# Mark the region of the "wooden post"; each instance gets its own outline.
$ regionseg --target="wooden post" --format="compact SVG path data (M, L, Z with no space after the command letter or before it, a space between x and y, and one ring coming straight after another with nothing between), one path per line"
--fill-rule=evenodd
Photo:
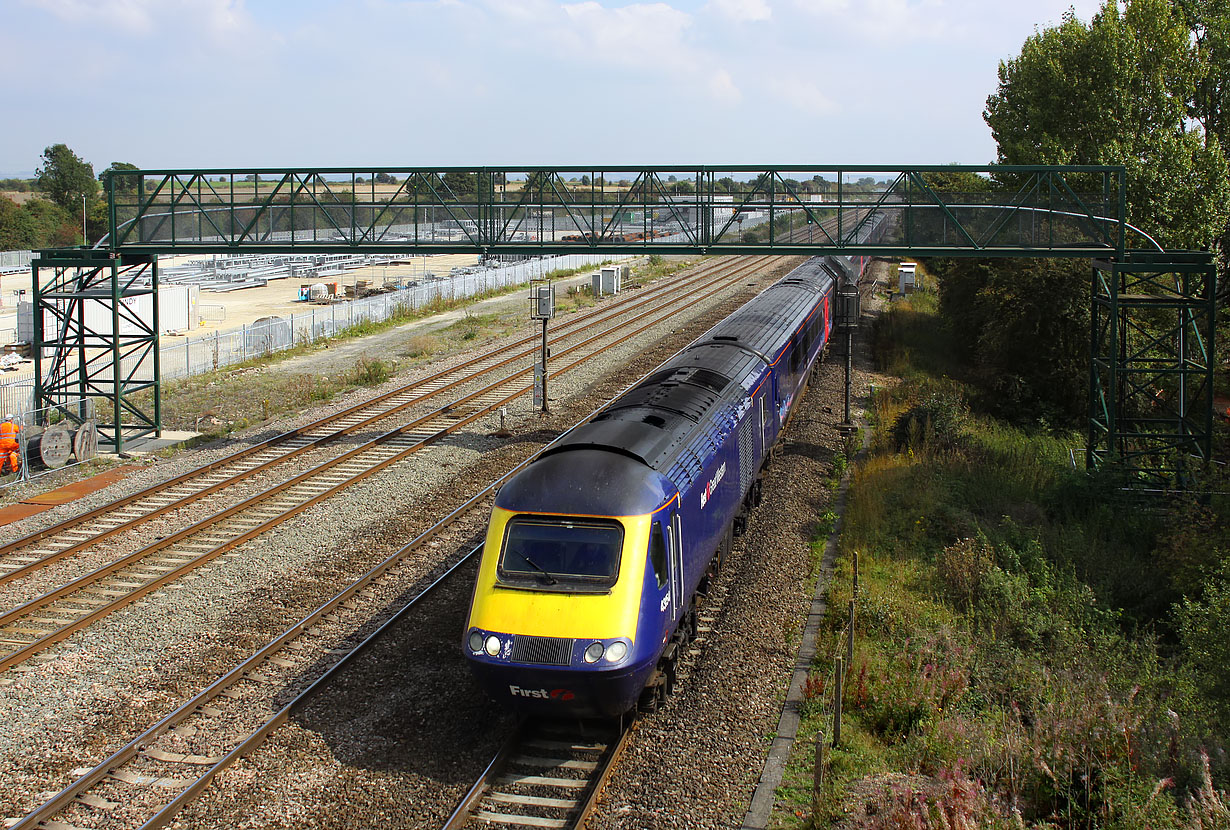
M822 729L816 733L814 753L812 808L813 820L819 816L822 804L823 782L826 746Z
M854 633L855 611L855 601L851 599L848 605L846 665L852 667L853 661Z
M834 674L833 727L833 747L839 746L841 737L841 724L843 688L843 659L840 655L835 660Z

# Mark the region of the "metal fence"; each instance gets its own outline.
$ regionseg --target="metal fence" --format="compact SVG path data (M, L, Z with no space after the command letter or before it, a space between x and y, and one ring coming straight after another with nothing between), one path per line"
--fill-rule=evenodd
M33 252L29 250L23 250L19 251L0 251L0 274L7 273L16 273L30 270L31 264L33 257Z
M0 488L45 475L56 470L85 463L97 457L98 437L93 400L85 398L66 402L64 406L29 410L11 418L18 430L15 438L0 437ZM6 413L4 421L11 420Z
M605 262L632 258L626 255L573 254L528 260L496 267L466 269L450 276L423 279L402 289L348 302L314 306L305 304L303 310L284 317L270 317L226 331L174 341L162 340L160 347L161 379L166 380L208 372L296 346L335 336L361 323L385 321L396 314L528 282L530 278L550 271L590 267ZM33 379L27 378L0 383L0 415L26 413L33 404ZM133 377L152 377L152 365L135 366L131 358L124 360L121 371ZM205 305L204 318L225 319L225 308Z
M528 282L531 276L553 270L580 268L629 257L576 254L526 261L500 267L478 269L441 278L425 280L413 286L348 302L317 306L305 305L304 311L281 317L271 317L227 331L161 345L161 375L164 380L207 372L333 336L362 323L385 321L396 314Z

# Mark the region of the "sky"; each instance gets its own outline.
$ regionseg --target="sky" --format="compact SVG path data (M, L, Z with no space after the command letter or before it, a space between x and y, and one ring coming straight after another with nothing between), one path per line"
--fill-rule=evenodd
M1015 56L1035 28L1057 24L1068 7L1087 21L1101 0L666 0L659 2L505 0L0 0L0 176L32 175L46 146L64 142L99 171L116 160L151 168L426 166L787 164L798 165L991 164L996 148L981 115L1001 61Z

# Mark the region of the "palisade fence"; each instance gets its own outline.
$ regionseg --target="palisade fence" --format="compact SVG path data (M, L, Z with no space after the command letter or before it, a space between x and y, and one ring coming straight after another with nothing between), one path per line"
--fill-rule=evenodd
M582 268L607 262L631 259L634 255L568 254L530 260L427 280L410 287L357 300L326 305L304 305L303 311L280 317L272 317L234 329L172 342L162 341L160 347L160 372L163 381L212 371L334 336L362 323L385 321L396 314L529 282L532 277L543 276L553 271ZM8 382L0 381L0 414L22 414L33 407L33 380L27 378ZM135 369L125 360L122 370L127 373ZM141 372L152 374L152 368L142 367Z
M31 266L34 254L32 250L21 250L19 251L0 251L0 274L28 272Z
M65 401L62 406L26 410L20 415L14 415L13 420L18 426L17 447L0 446L0 489L54 472L60 469L84 464L97 457L98 439L94 401L87 398ZM63 410L70 411L77 420L70 420Z
M160 367L163 380L203 373L337 335L359 324L385 321L396 314L528 282L532 277L552 271L587 267L606 262L631 258L626 255L573 254L517 263L428 281L418 285L353 301L304 307L304 311L266 319L225 332L187 339L183 342L163 344L160 350Z

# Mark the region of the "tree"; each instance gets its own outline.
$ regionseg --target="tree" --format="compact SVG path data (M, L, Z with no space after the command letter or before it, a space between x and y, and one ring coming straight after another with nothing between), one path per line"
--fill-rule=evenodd
M0 250L4 251L13 250L22 250L34 248L38 244L28 215L17 203L5 196L0 196Z
M1053 424L1077 425L1085 411L1088 368L1089 309L1088 264L1082 261L1038 259L982 260L956 258L930 261L929 266L940 284L940 311L947 325L959 335L953 339L981 394L983 408L1011 421L1031 423L1041 419Z
M1189 115L1198 97L1205 59L1185 19L1171 0L1126 0L1121 11L1116 0L1109 0L1087 26L1069 10L1060 26L1038 32L1026 41L1019 56L1000 65L998 90L988 98L984 116L998 145L998 160L1005 164L1122 164L1128 169L1127 220L1145 230L1167 247L1205 248L1225 231L1230 197L1230 170L1217 135L1194 124Z
M377 184L395 184L397 181L396 177L386 172L379 172L375 174L374 180Z
M457 171L446 172L441 178L444 185L453 196L460 200L468 196L473 196L477 194L478 186L477 174Z
M107 177L111 176L114 182L114 193L132 193L137 190L138 182L138 176L130 174L140 169L132 163L114 161L98 177L100 182L105 182Z
M98 185L95 179L92 165L82 160L69 148L64 144L56 144L46 148L42 156L43 166L36 170L40 190L48 195L52 201L66 210L75 211L79 208L83 196L87 199L92 199L97 193Z

